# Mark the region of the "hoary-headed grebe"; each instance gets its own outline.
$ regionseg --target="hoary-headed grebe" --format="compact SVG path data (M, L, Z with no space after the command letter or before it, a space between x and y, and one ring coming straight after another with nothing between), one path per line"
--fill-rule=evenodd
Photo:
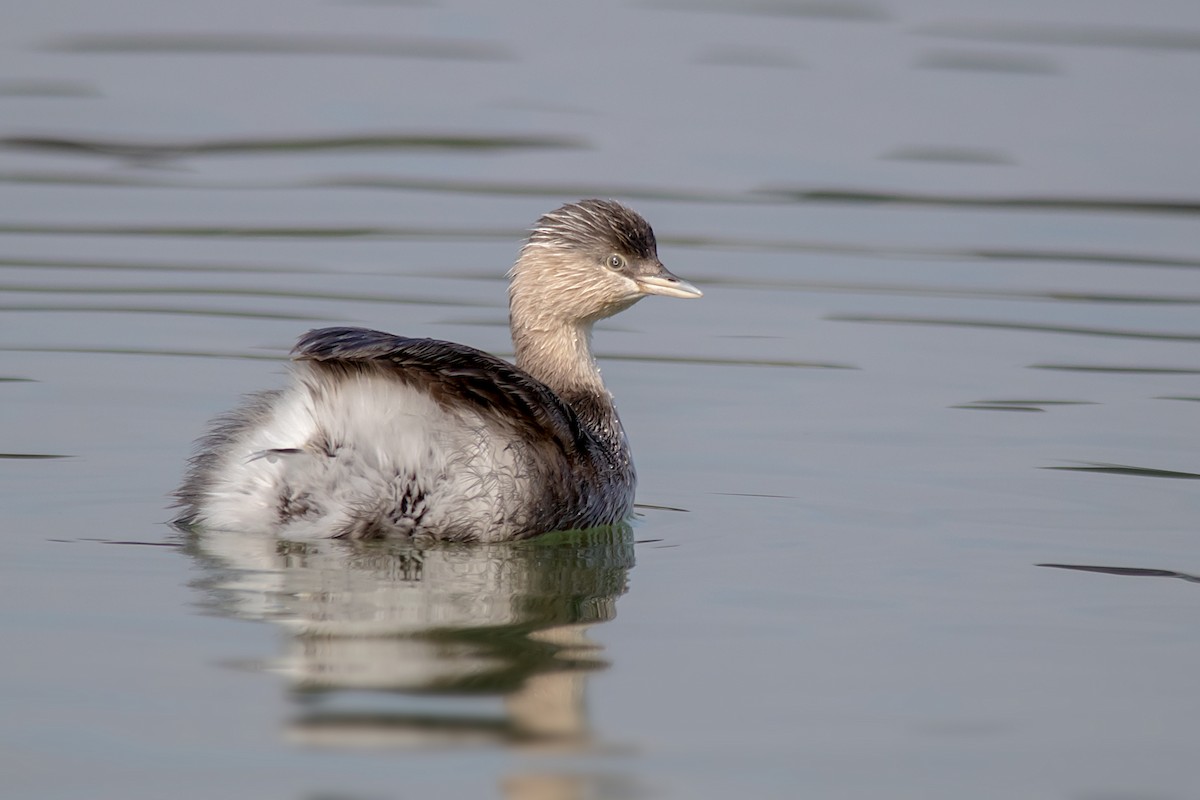
M702 292L668 272L658 258L653 230L641 216L613 200L585 200L551 211L538 221L509 274L509 314L517 366L468 346L436 340L408 338L360 328L325 328L306 333L293 350L294 376L288 388L255 394L240 408L217 419L201 442L177 497L178 525L271 532L292 537L416 537L426 539L491 542L526 538L550 531L618 523L632 512L636 477L625 433L590 350L593 323L627 308L648 294L692 299Z

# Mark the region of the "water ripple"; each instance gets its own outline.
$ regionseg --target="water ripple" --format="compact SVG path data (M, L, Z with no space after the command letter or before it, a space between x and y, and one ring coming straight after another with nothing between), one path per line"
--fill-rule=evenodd
M57 459L72 458L73 456L61 454L22 453L21 453L0 453L0 459L19 460L40 460Z
M803 63L796 59L786 50L767 48L758 43L752 46L732 45L715 45L706 48L695 56L693 63L709 66L766 68L775 69L798 69L804 67Z
M1050 470L1071 471L1120 475L1143 477L1192 480L1200 480L1200 474L1180 471L1141 467L1117 464L1094 462L1087 462L1074 466L1052 466L1042 468Z
M462 39L406 38L358 35L310 35L219 32L209 33L183 32L179 33L89 34L67 37L48 43L44 49L52 52L94 54L173 54L238 55L368 56L375 57L497 62L514 60L514 55L509 48L490 42Z
M273 274L322 274L323 270L293 266L280 266L249 264L184 263L44 259L24 257L0 257L0 268L10 267L44 269L95 270L106 272L124 271L225 273L244 274L262 273Z
M279 320L316 323L338 321L340 317L281 312L159 306L137 306L127 305L115 306L93 305L45 305L23 304L21 305L0 305L0 312L77 313L151 314L273 320Z
M854 294L902 295L924 297L968 298L994 300L1043 301L1139 305L1200 305L1200 295L1157 295L1122 293L1080 292L1057 290L1006 290L957 287L890 284L825 282L794 280L757 279L738 276L734 277L706 277L703 282L708 286L727 286L737 288L795 290L809 292L828 292Z
M1200 341L1200 334L1157 332L1016 322L928 317L912 317L883 315L833 314L825 318L830 320L841 321L892 324L961 327L1022 331L1165 341Z
M891 16L884 8L876 4L851 0L744 0L740 2L736 0L650 0L643 5L654 9L696 12L713 12L782 17L789 17L858 22L880 22L889 20Z
M281 351L277 353L251 352L184 350L177 349L140 347L136 348L80 346L32 346L28 345L12 346L0 345L0 352L64 354L113 355L158 356L196 358L210 358L267 361L284 361L288 357Z
M975 21L939 23L918 28L915 33L933 36L967 40L1062 46L1093 46L1159 50L1200 51L1200 31L1175 28L1153 28L1149 27L1038 23Z
M1176 578L1191 582L1200 582L1200 576L1169 570L1146 568L1120 567L1051 563L1041 563L1034 566L1069 570L1082 571L1123 576L1146 577L1163 577Z
M1050 75L1058 73L1060 69L1055 61L1049 58L1025 53L946 50L928 51L918 57L914 64L917 68L999 73L1021 75Z
M580 139L546 135L504 135L437 133L366 133L331 136L253 137L164 142L40 135L0 137L0 147L11 150L112 156L136 160L156 160L205 155L247 154L263 155L296 152L420 150L439 149L481 151L518 149L579 148L586 146Z
M1022 195L1004 196L960 195L828 189L805 189L763 188L763 193L802 202L922 206L937 206L955 208L971 207L975 208L1092 212L1200 214L1200 200L1186 199L1079 197Z
M1047 407L1082 405L1093 405L1095 401L1055 400L979 400L957 405L949 406L955 409L1030 412L1045 412Z
M1172 367L1148 367L1129 365L1096 365L1074 364L1032 364L1027 368L1059 371L1078 372L1086 372L1111 374L1152 375L1200 375L1200 368Z
M745 358L721 358L715 357L636 354L597 353L597 358L603 360L722 366L780 367L789 368L842 369L854 370L859 368L855 366L841 363L775 359Z
M1013 158L1002 152L991 149L937 146L907 146L894 149L880 156L881 159L933 163L1008 166L1016 163Z
M301 239L324 238L433 239L463 240L470 239L512 239L526 236L527 232L516 228L503 230L467 229L435 229L427 227L351 226L284 225L264 226L226 225L98 225L76 224L0 224L0 234L169 237L190 238L293 238Z
M94 174L75 171L23 171L0 173L0 183L37 185L156 189L195 189L218 188L227 190L248 188L278 188L236 184L218 186L210 184L198 184L173 178L124 175Z
M0 81L0 97L45 98L90 98L99 96L100 92L93 86L84 82L49 79L10 79Z
M250 288L207 286L188 287L166 286L120 286L0 285L0 292L61 294L156 295L172 295L269 298L274 299L334 300L413 305L439 305L461 307L492 307L492 303L473 303L459 298L451 299L405 295L390 295L379 293L312 292L274 288Z
M305 189L335 189L433 192L449 194L488 195L511 197L543 197L558 200L564 197L621 197L631 200L650 200L675 202L766 205L778 203L776 199L743 193L647 186L600 184L559 184L373 175L341 175L292 181L262 182L208 181L199 182L191 176L112 175L60 170L42 171L0 172L0 183L39 185L85 186L126 188L237 191L289 191Z
M405 191L424 191L476 195L527 196L552 198L573 197L621 197L632 200L652 200L682 202L734 204L767 204L775 201L768 198L741 193L644 186L601 184L560 184L467 180L459 179L365 175L361 176L348 175L316 179L298 184L299 188L373 189Z

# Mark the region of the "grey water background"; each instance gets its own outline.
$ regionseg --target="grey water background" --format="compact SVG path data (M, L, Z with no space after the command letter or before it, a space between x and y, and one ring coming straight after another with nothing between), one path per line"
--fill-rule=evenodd
M50 798L730 797L1171 799L1193 797L1200 738L1197 506L1200 416L1200 6L1190 2L668 0L622 3L217 0L204 3L102 2L12 3L0 10L0 620L0 767L4 796ZM460 341L508 354L503 274L538 214L583 195L628 201L654 223L665 263L707 292L701 302L648 301L601 326L595 341L639 460L639 515L630 528L516 547L432 549L276 542L249 535L183 537L165 525L167 497L204 422L246 392L280 384L290 343L308 327L349 323Z

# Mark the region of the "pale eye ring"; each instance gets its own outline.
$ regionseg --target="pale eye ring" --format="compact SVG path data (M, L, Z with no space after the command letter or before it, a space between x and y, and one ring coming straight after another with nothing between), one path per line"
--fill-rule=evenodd
M618 270L623 268L626 262L620 255L614 254L607 259L607 264L611 269Z

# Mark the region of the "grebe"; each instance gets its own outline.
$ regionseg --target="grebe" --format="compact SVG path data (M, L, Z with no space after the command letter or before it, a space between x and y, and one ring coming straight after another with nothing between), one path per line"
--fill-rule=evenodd
M617 202L593 199L565 205L539 218L509 274L509 318L517 365L464 345L348 327L317 329L303 335L292 352L293 380L287 388L253 394L242 407L216 419L199 443L182 486L176 491L177 525L270 532L291 537L370 538L396 535L438 540L490 542L523 539L546 532L618 523L632 512L636 477L627 438L589 347L594 322L626 309L648 294L693 299L702 292L669 272L658 259L654 232L641 216Z

